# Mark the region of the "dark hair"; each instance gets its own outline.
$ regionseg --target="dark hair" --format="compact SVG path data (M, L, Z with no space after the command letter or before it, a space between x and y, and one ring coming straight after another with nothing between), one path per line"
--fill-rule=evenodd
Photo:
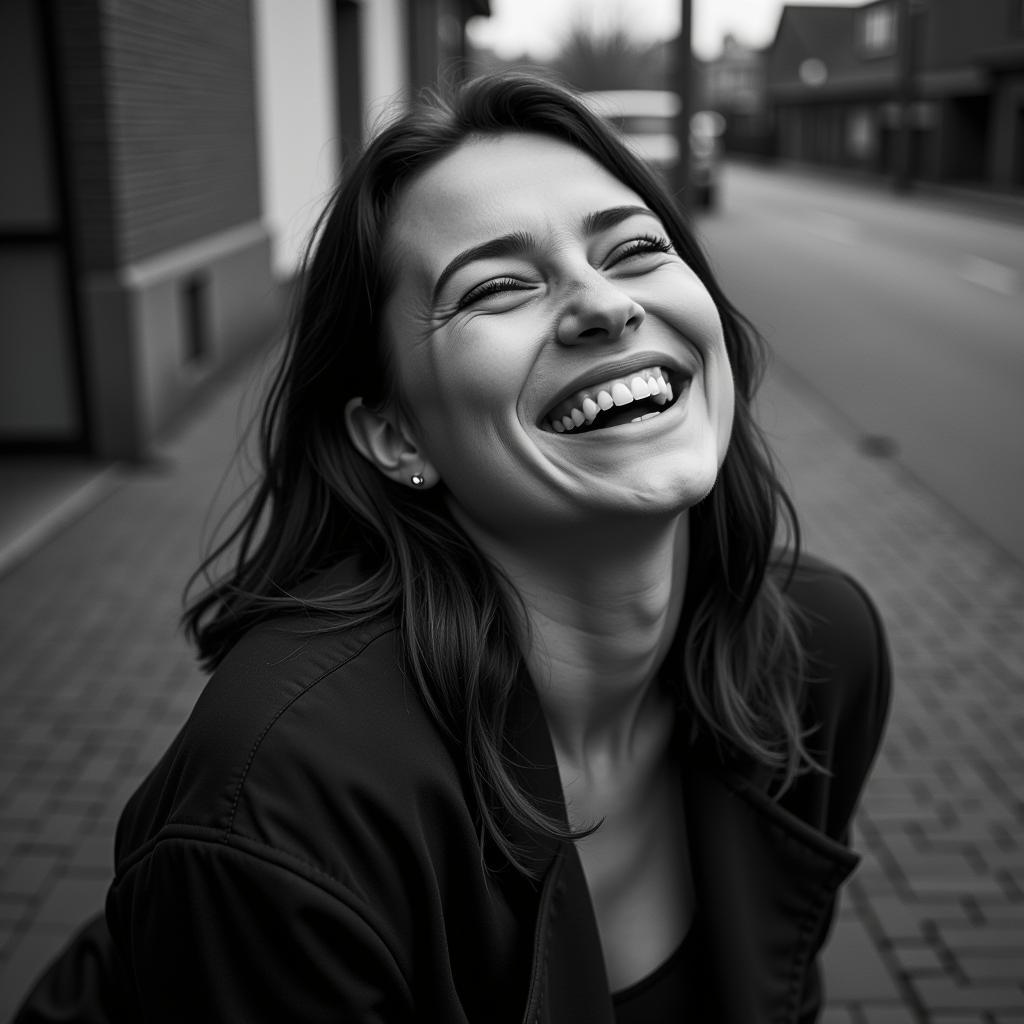
M399 623L403 658L430 711L446 735L462 750L484 830L514 864L528 871L500 822L510 820L548 834L569 834L535 807L514 780L504 740L505 715L521 664L509 588L448 514L439 490L420 492L391 482L356 451L344 427L345 400L358 395L371 404L394 398L381 317L390 288L384 246L393 204L414 176L470 138L517 131L551 135L587 153L638 194L661 219L680 255L703 281L718 307L736 385L735 417L728 451L712 493L690 511L690 561L681 641L670 655L665 671L697 729L731 751L772 767L785 787L809 763L799 718L803 663L792 610L770 568L777 528L783 525L794 550L799 541L795 516L750 409L765 359L763 342L725 297L677 206L648 168L568 90L532 76L506 74L472 80L447 101L429 97L378 134L335 192L310 243L290 333L259 422L263 471L238 524L192 577L209 584L183 618L206 666L216 666L242 634L258 622L290 610L318 608L343 625L390 613ZM300 600L293 592L307 578L351 555L359 555L369 574L363 582L344 591ZM231 569L210 583L215 564L233 553Z

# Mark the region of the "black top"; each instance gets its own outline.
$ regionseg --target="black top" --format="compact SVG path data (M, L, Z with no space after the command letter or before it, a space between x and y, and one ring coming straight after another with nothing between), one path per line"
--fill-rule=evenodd
M643 978L612 995L616 1024L659 1024L686 1019L703 1019L701 998L706 977L701 965L700 944L696 919L680 944L667 960Z

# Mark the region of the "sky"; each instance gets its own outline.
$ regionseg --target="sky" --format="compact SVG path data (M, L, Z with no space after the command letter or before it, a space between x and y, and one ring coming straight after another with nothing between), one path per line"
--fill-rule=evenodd
M553 55L575 17L587 19L599 27L617 23L625 25L638 40L649 41L672 38L679 32L681 0L490 0L492 17L471 19L469 30L472 40L479 45L493 47L501 56L511 58L526 52L540 60ZM705 60L720 54L722 37L730 31L742 42L754 46L763 46L772 41L784 0L692 0L693 44L695 52ZM827 0L830 6L860 6L867 0Z

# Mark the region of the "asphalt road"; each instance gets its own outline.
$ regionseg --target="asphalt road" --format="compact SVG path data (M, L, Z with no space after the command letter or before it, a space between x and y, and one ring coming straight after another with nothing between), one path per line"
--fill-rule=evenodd
M729 296L768 339L782 365L795 373L837 410L872 448L890 455L1024 565L1024 219L917 195L904 199L876 186L842 182L788 170L733 165L725 169L720 208L696 223Z

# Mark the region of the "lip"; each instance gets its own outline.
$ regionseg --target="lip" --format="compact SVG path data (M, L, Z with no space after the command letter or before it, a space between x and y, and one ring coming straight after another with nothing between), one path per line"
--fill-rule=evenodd
M662 367L673 373L684 373L693 375L697 372L696 367L685 365L679 357L662 352L644 351L623 359L600 364L582 371L569 381L549 399L542 404L540 417L576 392L617 377L622 377L652 366Z

